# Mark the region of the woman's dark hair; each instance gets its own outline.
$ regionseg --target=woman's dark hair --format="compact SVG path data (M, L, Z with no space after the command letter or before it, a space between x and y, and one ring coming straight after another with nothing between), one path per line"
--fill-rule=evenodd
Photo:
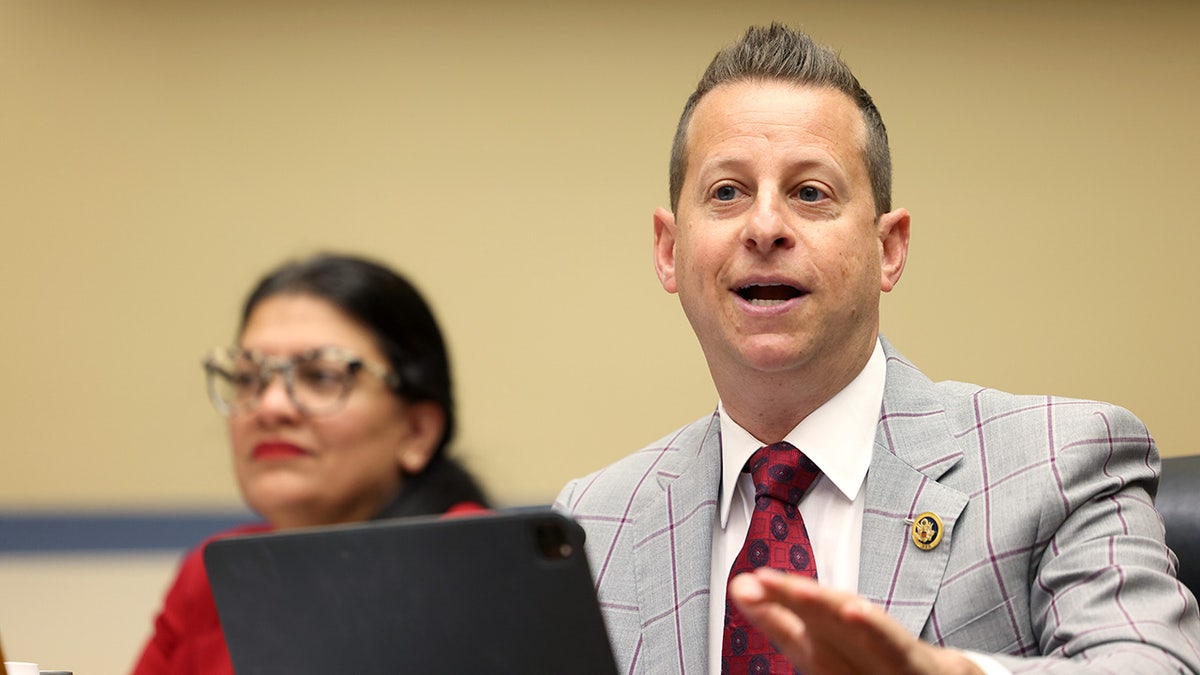
M368 329L400 382L394 393L411 402L431 401L439 405L445 414L445 429L426 468L417 476L406 475L401 496L405 502L420 496L421 512L439 512L460 501L484 502L483 493L469 474L445 454L457 428L449 359L441 331L430 307L419 292L407 279L384 265L361 257L328 253L321 253L308 258L286 263L263 277L244 302L239 329L240 334L254 309L265 299L280 294L308 295L327 301ZM441 494L418 495L427 492L446 492L444 508L438 508L442 498Z

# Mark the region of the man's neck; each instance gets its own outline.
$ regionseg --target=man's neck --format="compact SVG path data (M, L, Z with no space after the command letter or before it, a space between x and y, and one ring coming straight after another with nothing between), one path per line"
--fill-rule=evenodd
M814 411L826 403L846 387L862 371L874 348L874 342L862 357L846 367L832 372L806 373L791 372L771 373L753 373L749 378L742 374L735 378L714 376L717 392L730 418L764 444L779 442Z
M718 393L730 418L764 444L780 442L788 433L832 396L795 396L796 392L789 392L785 386L767 387L755 387L756 392L741 391L727 394L718 387Z

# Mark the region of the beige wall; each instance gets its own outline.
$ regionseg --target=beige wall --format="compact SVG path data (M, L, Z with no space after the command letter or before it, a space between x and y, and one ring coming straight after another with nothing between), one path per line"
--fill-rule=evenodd
M349 1L241 2L0 0L0 217L4 227L0 341L0 509L41 507L170 509L237 505L220 419L206 405L198 363L205 348L230 341L241 296L261 272L286 257L328 247L371 253L411 273L432 299L452 339L464 423L460 449L505 504L549 501L566 479L593 469L710 410L715 400L698 348L674 299L659 289L650 264L650 211L664 201L667 146L679 108L710 56L749 23L784 19L839 47L878 101L891 130L897 170L896 201L914 213L913 249L905 279L885 303L884 331L928 373L1011 389L1108 399L1130 407L1150 425L1166 454L1200 453L1200 431L1191 421L1200 371L1194 348L1200 292L1190 272L1200 238L1195 202L1200 142L1192 122L1200 102L1200 5L1191 2L827 3L796 2L556 3ZM83 673L120 673L142 640L172 559L116 555L51 562L37 556L0 560L7 653Z
M933 377L973 380L1007 389L1108 399L1129 406L1149 424L1167 455L1200 451L1200 431L1189 422L1200 371L1194 351L1200 293L1189 272L1200 240L1196 206L1199 5L1190 2L906 3L593 3L575 8L544 2L188 2L3 0L0 4L0 207L4 230L3 296L0 505L171 507L236 505L221 422L205 402L198 360L205 348L230 341L241 296L260 273L285 257L326 247L371 253L409 272L431 297L452 340L464 423L460 450L506 504L550 500L565 479L595 468L710 410L715 400L699 351L674 298L660 290L650 265L650 213L665 200L665 165L670 135L682 101L712 53L750 22L784 19L837 46L878 99L895 147L896 201L914 213L913 250L903 283L885 302L884 332Z

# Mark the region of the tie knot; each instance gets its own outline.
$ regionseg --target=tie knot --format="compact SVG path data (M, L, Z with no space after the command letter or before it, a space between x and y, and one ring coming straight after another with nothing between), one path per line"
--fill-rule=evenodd
M781 442L758 449L747 463L747 469L752 475L755 486L756 501L759 497L768 496L794 506L820 473L819 468L801 452L789 443Z

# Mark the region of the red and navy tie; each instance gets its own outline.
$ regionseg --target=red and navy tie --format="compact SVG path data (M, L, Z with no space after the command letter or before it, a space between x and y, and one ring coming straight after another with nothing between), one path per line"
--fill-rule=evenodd
M746 540L732 567L729 578L764 566L816 578L817 572L810 539L797 506L802 496L819 474L819 469L795 447L785 441L758 449L747 463L746 470L752 474L755 487L755 505ZM761 632L752 626L727 598L722 653L722 675L791 675L795 670Z

